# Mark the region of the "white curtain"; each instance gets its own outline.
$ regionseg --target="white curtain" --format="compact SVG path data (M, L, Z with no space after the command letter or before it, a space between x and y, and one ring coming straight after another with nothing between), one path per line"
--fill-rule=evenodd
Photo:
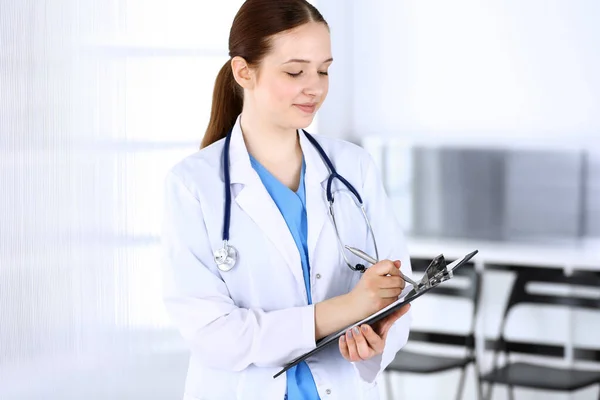
M227 40L231 22L242 1L156 0L9 0L0 2L0 399L181 399L187 359L186 351L164 312L161 296L159 241L163 176L174 163L197 149L208 121L214 77L227 57Z

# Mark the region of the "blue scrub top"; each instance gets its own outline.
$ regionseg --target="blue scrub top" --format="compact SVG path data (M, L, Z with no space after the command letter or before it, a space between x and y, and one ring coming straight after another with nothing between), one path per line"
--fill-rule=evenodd
M307 241L307 219L304 178L305 172L305 164L303 158L299 188L296 193L283 184L258 162L254 157L250 156L250 161L281 213L292 235L300 254L305 285L309 304L312 304ZM286 371L287 381L286 400L316 400L320 399L310 368L306 362L302 362Z

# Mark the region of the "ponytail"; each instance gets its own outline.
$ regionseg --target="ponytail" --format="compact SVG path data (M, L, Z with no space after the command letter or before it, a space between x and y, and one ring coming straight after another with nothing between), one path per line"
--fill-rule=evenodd
M206 132L202 140L200 148L204 148L225 137L233 127L238 116L242 112L243 100L243 96L240 88L234 78L231 66L231 60L228 60L223 66L219 72L215 81L210 118Z

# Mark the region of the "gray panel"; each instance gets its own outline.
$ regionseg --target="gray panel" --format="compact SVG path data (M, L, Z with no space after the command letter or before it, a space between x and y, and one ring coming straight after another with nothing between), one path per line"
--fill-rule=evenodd
M581 222L582 188L581 175L582 159L580 153L528 151L513 151L508 154L506 169L506 221L506 239L535 238L577 238L582 232Z
M590 156L587 170L582 169L584 159L581 153L570 151L540 151L528 150L510 151L479 149L418 147L414 149L413 189L414 225L411 233L418 235L500 240L524 240L575 239L583 235L600 236L600 153ZM588 183L583 186L584 178Z
M587 158L586 198L585 205L585 231L587 236L600 237L600 152L591 152Z
M413 199L414 210L413 221L413 227L412 232L417 235L430 235L435 236L441 233L442 220L440 202L442 188L440 182L439 153L433 149L414 148L413 167L414 176Z
M446 149L441 152L442 198L441 204L443 217L442 234L446 236L475 238L480 239L501 239L503 215L503 198L502 194L504 190L503 167L503 155L500 151L463 149L463 150Z
M487 239L500 239L502 234L503 208L503 154L498 151L493 151L458 149L434 149L416 148L414 162L414 225L413 232L418 235L427 235Z

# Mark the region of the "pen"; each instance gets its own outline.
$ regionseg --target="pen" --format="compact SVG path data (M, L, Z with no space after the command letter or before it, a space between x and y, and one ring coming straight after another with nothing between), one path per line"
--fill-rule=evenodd
M353 247L346 245L346 249L348 250L358 257L372 264L376 264L378 261L362 251ZM403 279L407 282L411 284L415 289L418 287L418 284L410 278L405 275L400 270L400 274Z

